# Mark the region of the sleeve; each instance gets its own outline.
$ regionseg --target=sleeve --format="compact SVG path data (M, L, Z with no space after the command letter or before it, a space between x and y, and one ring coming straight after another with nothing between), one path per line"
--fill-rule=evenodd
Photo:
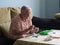
M16 20L12 20L12 22L10 28L9 34L11 39L16 39L22 37L22 35L20 34L22 34L20 30L21 30L21 29L18 24L18 21Z

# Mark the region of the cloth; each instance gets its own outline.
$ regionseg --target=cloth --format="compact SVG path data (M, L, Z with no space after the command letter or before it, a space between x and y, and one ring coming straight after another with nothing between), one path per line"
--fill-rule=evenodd
M10 38L15 39L22 37L23 33L23 31L29 28L32 24L32 22L30 18L29 17L25 20L27 21L22 21L22 20L18 14L17 16L15 16L12 20L9 33L10 37Z

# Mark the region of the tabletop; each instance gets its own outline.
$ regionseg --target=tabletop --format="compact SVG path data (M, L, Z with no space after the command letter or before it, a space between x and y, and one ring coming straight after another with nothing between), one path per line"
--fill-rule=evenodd
M55 36L55 34L50 33L49 35L38 35L38 37L35 37L32 35L33 36L25 37L25 38L21 38L16 40L15 42L14 45L25 45L26 44L26 45L60 45L60 38L58 38L59 36L58 37L57 36ZM60 34L60 30L53 30L53 33L56 33L56 35L59 35ZM57 37L57 38L50 38L51 35ZM59 32L59 33L58 32ZM48 40L47 40L48 39Z

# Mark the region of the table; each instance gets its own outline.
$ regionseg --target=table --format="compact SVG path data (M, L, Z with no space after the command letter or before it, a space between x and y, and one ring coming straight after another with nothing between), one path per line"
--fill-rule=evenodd
M39 35L37 38L32 36L27 37L25 38L17 39L14 44L15 45L60 45L60 39L54 39L50 41L45 41L43 40L47 38L46 37L50 36L49 35L43 36L44 35ZM60 32L60 30L55 30L56 32Z

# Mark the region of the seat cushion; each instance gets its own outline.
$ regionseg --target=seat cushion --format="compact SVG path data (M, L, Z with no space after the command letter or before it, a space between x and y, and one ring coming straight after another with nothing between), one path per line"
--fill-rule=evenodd
M10 21L11 21L10 14L10 9L6 8L0 8L0 24Z
M0 26L4 35L7 37L9 37L8 33L9 35L10 26L11 22L8 22L0 24Z
M55 18L60 19L60 13L56 13Z
M11 7L10 6L10 10L11 18L12 18L22 12L19 11L22 10L18 7L15 8Z
M0 27L1 27L4 34L5 35L7 36L7 34L9 30L11 20L10 13L10 9L8 8L0 8Z

